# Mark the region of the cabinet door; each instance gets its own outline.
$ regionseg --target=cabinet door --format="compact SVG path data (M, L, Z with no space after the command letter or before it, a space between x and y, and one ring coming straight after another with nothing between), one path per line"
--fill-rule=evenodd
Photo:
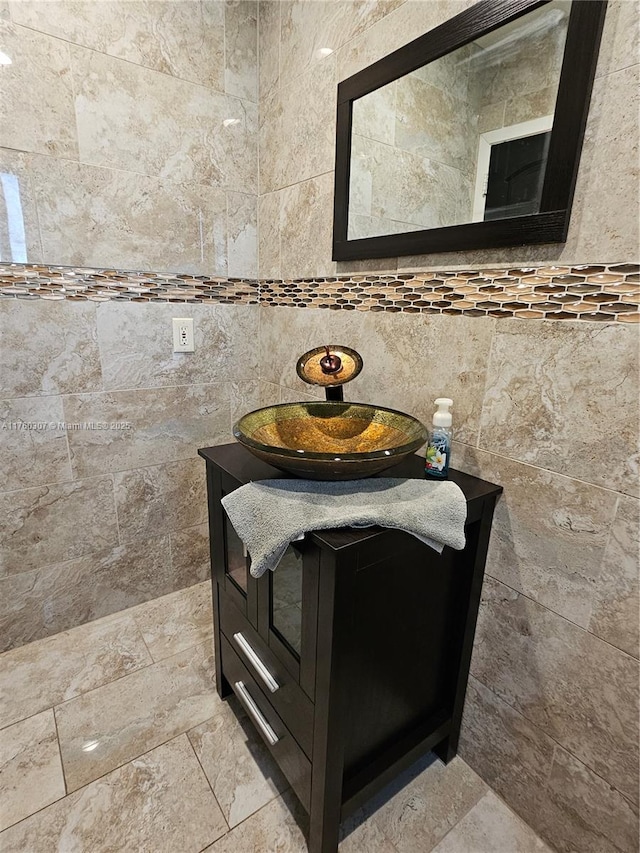
M259 581L258 606L258 630L270 648L309 697L313 699L315 684L315 665L318 585L318 575L320 551L313 543L302 541L289 546L278 566L274 571L267 572Z
M239 486L235 480L213 469L210 481L210 499L213 504L213 511L210 511L210 518L214 519L211 532L212 567L215 580L227 596L257 629L257 582L250 574L250 559L242 541L237 534L220 503L223 497Z

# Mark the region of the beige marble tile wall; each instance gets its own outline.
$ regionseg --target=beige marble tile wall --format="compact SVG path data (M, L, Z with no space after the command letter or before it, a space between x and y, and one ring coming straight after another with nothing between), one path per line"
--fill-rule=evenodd
M638 499L639 342L637 329L609 324L434 316L261 307L260 361L265 393L286 403L316 393L296 377L295 360L301 352L328 339L349 344L363 353L364 372L346 387L346 399L382 404L410 412L428 423L436 396L453 396L455 431L454 466L505 486L494 521L464 724L461 755L551 844L564 853L633 853L637 848L638 744L638 565L640 506Z
M200 581L208 572L203 473L195 448L227 439L235 408L252 399L258 308L206 305L194 312L189 306L116 304L16 304L0 305L1 390L0 471L0 635L2 648L18 645ZM3 66L0 108L0 258L10 260L213 275L256 276L257 132L257 3L190 0L183 2L83 2L19 0L0 4L1 47L12 63ZM196 352L192 355L172 355L171 316L195 316ZM74 425L98 423L126 425L124 429L82 429Z
M0 102L0 164L4 202L0 207L0 249L2 260L243 276L256 276L257 112L257 3L246 0L162 0L158 2L39 0L7 0L0 9L0 38L11 64L2 66L3 97Z
M473 0L386 0L355 3L294 0L290 2L261 1L259 15L260 169L259 192L259 270L261 277L290 278L379 269L410 271L486 265L528 266L541 262L568 264L601 263L636 259L640 251L637 221L639 78L637 18L637 4L629 0L613 0L609 3L567 242L562 244L335 264L331 259L336 84L471 5Z
M635 853L638 849L638 529L640 521L638 470L638 331L609 324L506 320L261 307L261 362L265 391L285 401L311 392L294 374L297 354L328 338L348 343L363 352L366 368L346 391L349 399L383 403L428 419L436 395L455 398L455 466L505 485L495 519L465 715L461 754L549 843L564 853ZM609 4L567 244L339 264L331 262L334 107L329 97L337 83L469 5L467 1L342 4L259 3L260 142L259 274L287 278L353 272L531 265L538 263L595 263L595 257L629 261L638 257L638 4L624 1ZM285 160L287 138L293 137L296 156Z
M257 365L258 306L60 302L3 300L0 309L0 642L5 650L201 581L209 575L204 469L196 448L227 441L237 415L260 405ZM171 317L195 317L195 353L173 355Z

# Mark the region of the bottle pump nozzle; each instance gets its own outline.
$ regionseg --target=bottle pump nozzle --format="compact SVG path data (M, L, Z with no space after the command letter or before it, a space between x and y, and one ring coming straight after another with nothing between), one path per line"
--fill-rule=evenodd
M453 404L453 400L449 398L439 398L435 400L435 405L439 407L433 416L433 425L437 427L451 427L452 423L452 416L449 409Z

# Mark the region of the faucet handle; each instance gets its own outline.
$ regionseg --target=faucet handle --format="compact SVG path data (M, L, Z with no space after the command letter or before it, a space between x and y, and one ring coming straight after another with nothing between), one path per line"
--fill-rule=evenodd
M330 347L325 345L326 355L320 359L319 364L324 374L337 374L342 368L342 360L338 355L330 353Z
M363 365L363 360L359 353L348 347L337 345L324 345L308 351L299 358L296 365L297 375L306 383L325 387L340 386L354 379L361 372Z

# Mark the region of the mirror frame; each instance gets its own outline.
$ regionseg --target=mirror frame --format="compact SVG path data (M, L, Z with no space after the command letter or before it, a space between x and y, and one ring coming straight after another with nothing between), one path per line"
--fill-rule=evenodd
M441 25L338 84L333 239L333 261L380 258L534 244L562 242L566 240L581 151L607 4L607 0L572 0L539 213L358 239L348 240L348 220L353 101L453 51L551 1L547 0L483 0Z

